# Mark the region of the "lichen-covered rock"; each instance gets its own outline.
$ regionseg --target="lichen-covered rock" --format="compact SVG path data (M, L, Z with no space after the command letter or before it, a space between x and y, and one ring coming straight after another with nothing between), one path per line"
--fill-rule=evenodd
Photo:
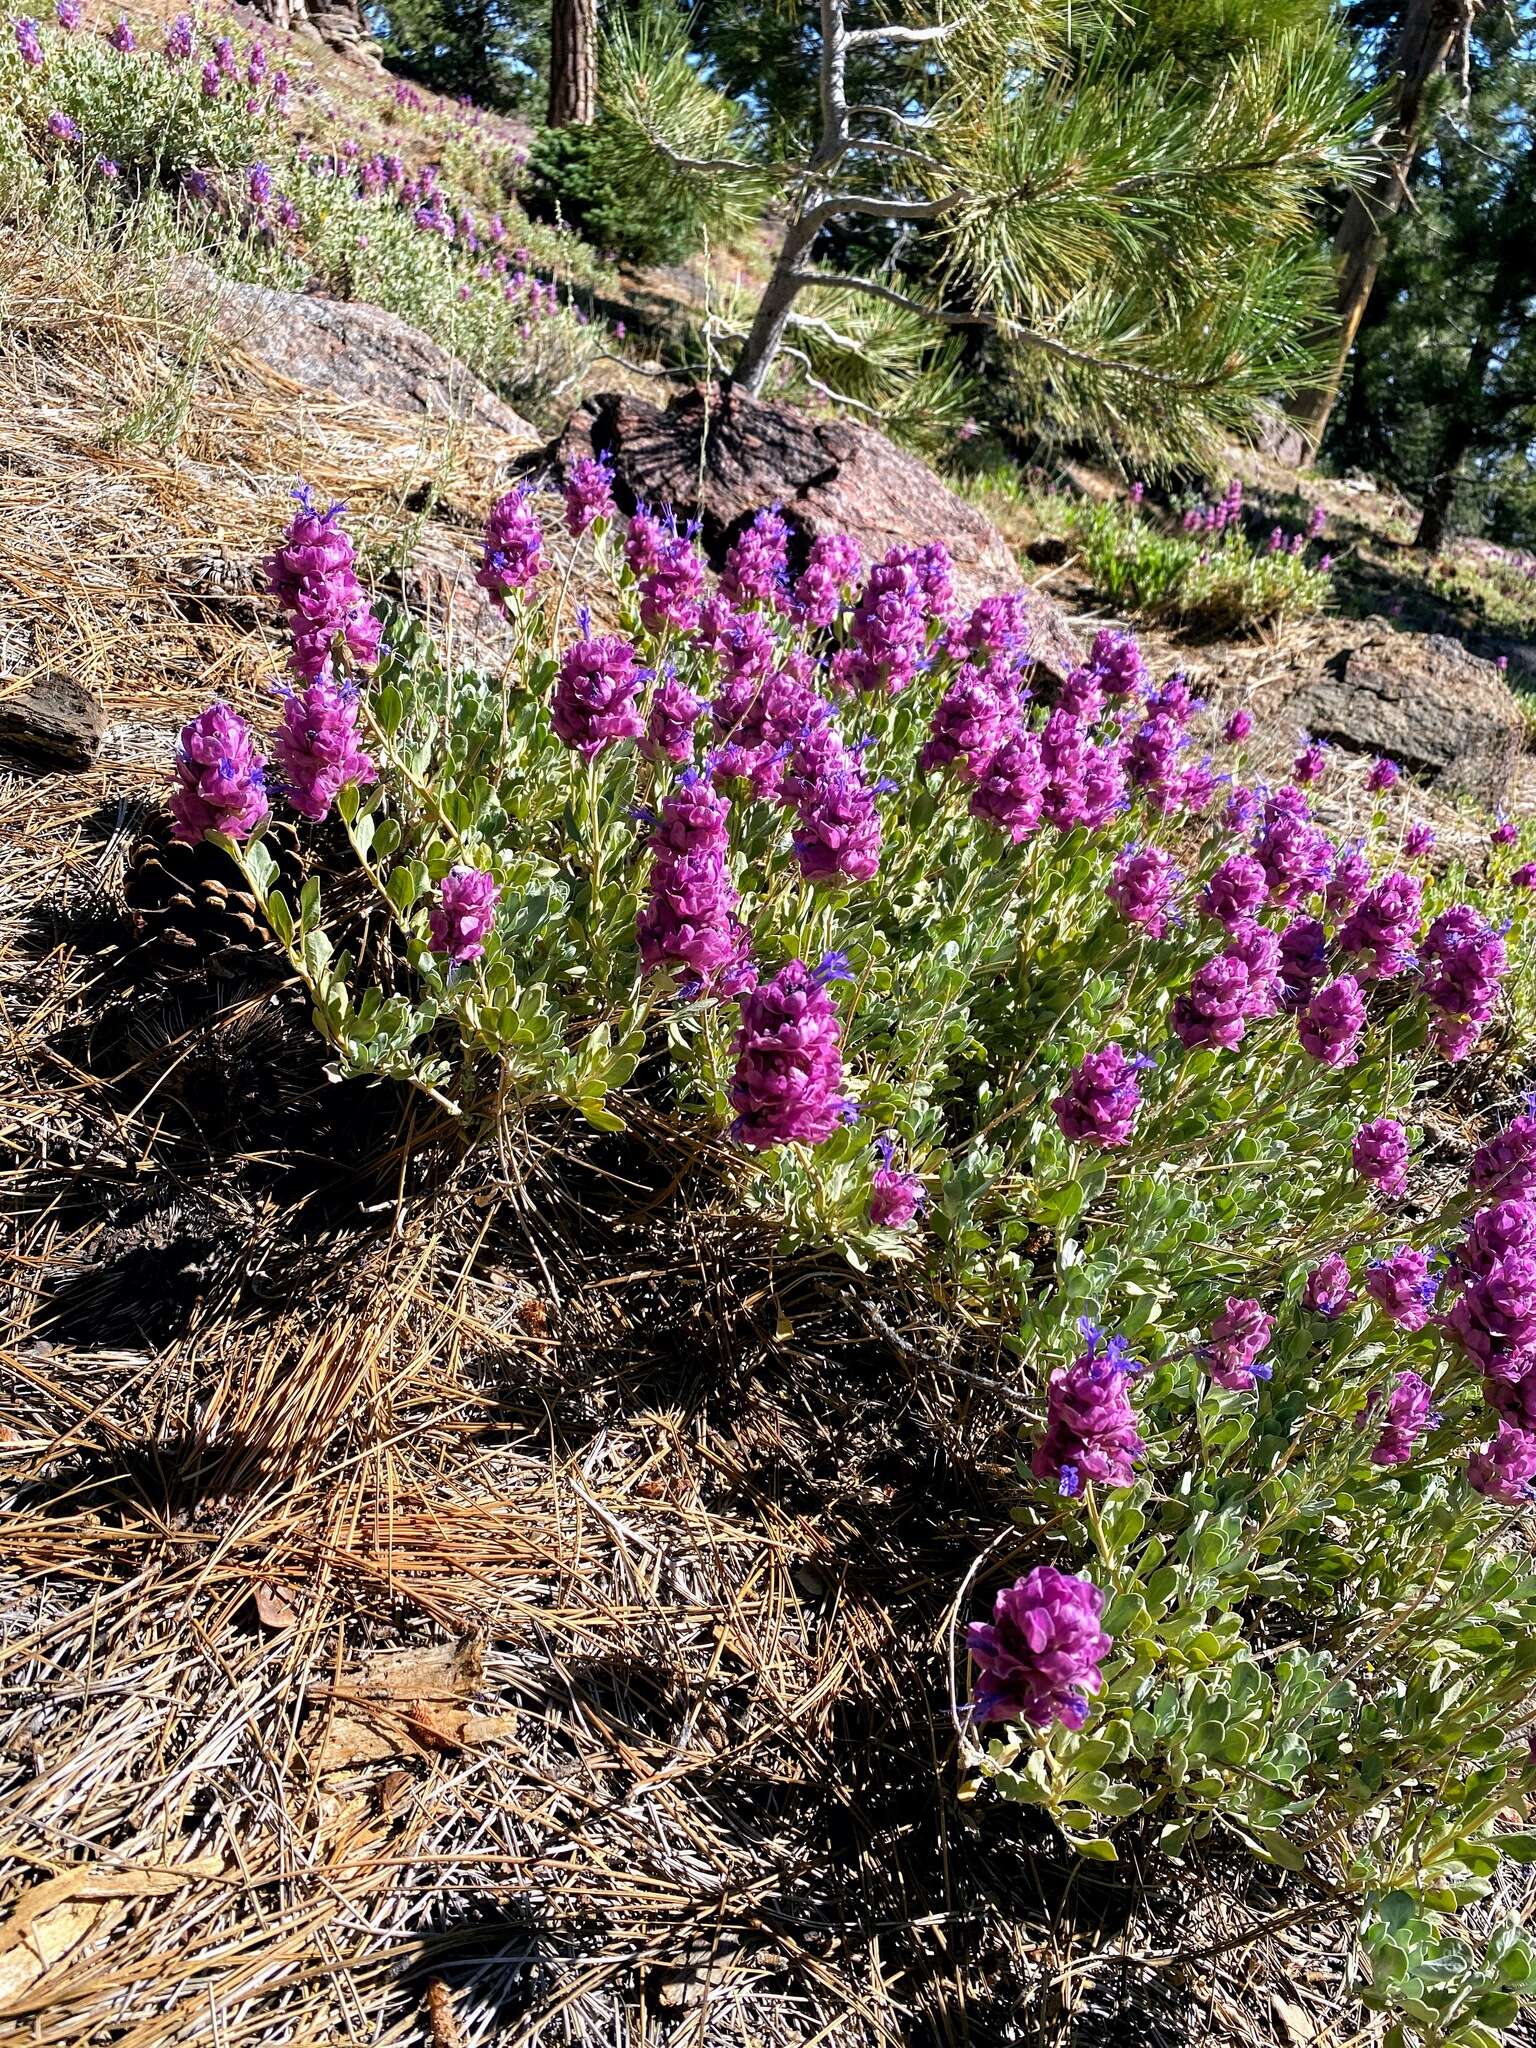
M631 395L604 394L590 398L539 460L564 468L580 456L606 452L614 463L617 498L626 512L640 499L702 521L702 540L717 569L730 543L760 509L778 505L804 543L826 533L847 532L857 537L870 563L895 546L944 541L953 559L955 591L966 604L1023 584L1019 566L1000 532L978 509L949 489L929 466L860 420L814 416L788 405L762 401L726 386L686 392L663 409ZM1038 595L1032 598L1032 652L1047 672L1059 676L1081 661L1082 652L1058 606Z

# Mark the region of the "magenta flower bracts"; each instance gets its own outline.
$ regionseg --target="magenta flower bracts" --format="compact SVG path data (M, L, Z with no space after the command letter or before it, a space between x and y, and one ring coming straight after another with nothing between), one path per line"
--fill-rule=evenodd
M583 534L599 520L610 520L615 516L616 508L613 490L613 465L611 457L604 453L594 457L582 457L573 462L567 472L563 492L564 514L567 531L574 537Z
M841 1021L826 983L847 974L840 955L828 955L814 972L792 959L775 976L741 996L741 1021L735 1042L736 1065L729 1096L736 1116L732 1135L755 1151L788 1143L819 1144L850 1117L851 1106L842 1093Z
M1253 1299L1229 1296L1224 1309L1212 1322L1209 1339L1201 1350L1214 1384L1233 1391L1250 1391L1258 1381L1270 1379L1273 1368L1260 1357L1268 1346L1273 1330L1273 1318Z
M982 776L1005 741L1021 728L1021 701L1016 684L998 671L968 665L957 671L934 711L929 738L919 757L919 771L925 774L951 765L962 779L974 782Z
M1141 1099L1139 1074L1155 1063L1144 1055L1127 1056L1118 1044L1110 1043L1099 1051L1087 1054L1073 1073L1065 1091L1051 1103L1063 1135L1072 1140L1108 1149L1128 1145Z
M1397 1196L1407 1189L1408 1138L1401 1124L1392 1119L1382 1118L1367 1124L1356 1133L1352 1145L1352 1161L1357 1174L1385 1194Z
M649 896L636 921L641 964L648 969L670 966L685 968L698 985L713 985L723 993L738 993L748 982L743 976L743 934L736 915L738 898L728 870L729 802L698 775L689 772L663 801L661 813L649 840L652 856Z
M1372 1464L1383 1467L1405 1464L1411 1459L1419 1438L1439 1423L1440 1418L1434 1407L1431 1389L1418 1373L1407 1371L1397 1377L1383 1405L1378 1394L1370 1399L1362 1416L1362 1426L1367 1420L1380 1419L1380 1433L1370 1455Z
M1354 1064L1366 1019L1364 998L1355 977L1345 975L1319 989L1297 1016L1298 1039L1307 1053L1328 1067L1341 1067Z
M578 640L563 654L551 703L551 721L558 736L588 761L619 740L644 738L647 730L637 702L643 675L634 646L616 635Z
M475 580L497 604L502 606L510 595L528 588L537 578L543 566L543 532L529 502L534 488L526 483L514 487L495 502L485 524L482 562Z
M754 606L777 608L788 598L788 568L789 526L777 508L760 511L728 550L720 581L720 593L732 604L744 608Z
M1475 1491L1502 1505L1513 1507L1524 1505L1536 1495L1536 1433L1503 1422L1490 1444L1472 1452L1468 1459L1468 1481Z
M1308 1275L1301 1296L1301 1304L1305 1309L1333 1320L1342 1313L1352 1302L1350 1274L1347 1262L1340 1253L1328 1254Z
M1124 920L1140 927L1153 939L1163 938L1172 920L1171 904L1181 875L1171 856L1159 847L1151 846L1143 848L1129 848L1118 857L1106 889L1107 898Z
M248 724L226 705L217 702L182 727L175 762L177 785L168 801L176 840L195 844L209 831L220 831L236 842L252 834L271 814L264 786L264 762Z
M326 818L340 789L350 782L366 787L377 780L372 758L359 744L357 730L359 708L355 690L322 680L285 696L274 751L285 797L302 817L317 822Z
M1085 1482L1109 1486L1127 1486L1133 1483L1135 1462L1145 1455L1128 1389L1135 1368L1125 1354L1124 1341L1116 1338L1103 1347L1095 1337L1088 1350L1070 1366L1056 1369L1047 1386L1047 1428L1030 1461L1035 1478L1056 1482L1060 1495L1074 1497Z
M1086 1720L1089 1697L1102 1690L1101 1665L1113 1642L1102 1630L1103 1594L1090 1580L1041 1565L996 1595L991 1622L969 1624L966 1645L979 1673L972 1708L977 1723L1020 1720L1041 1728L1053 1721L1078 1730Z
M876 1144L879 1161L872 1178L869 1215L871 1223L879 1227L897 1230L908 1229L927 1202L926 1191L919 1175L897 1169L893 1163L895 1151L894 1141L883 1136Z
M1403 1246L1370 1263L1365 1284L1365 1291L1389 1319L1407 1332L1422 1329L1428 1321L1439 1285L1430 1255L1415 1247Z
M862 569L862 556L857 540L845 534L821 535L810 544L805 567L794 583L790 607L795 618L810 628L823 629L832 625L842 611L849 592L857 582Z
M369 671L379 659L382 629L357 580L353 544L340 522L345 507L336 503L322 513L317 511L307 486L294 492L300 504L282 545L262 564L269 589L288 614L294 672L307 684L329 678L338 655Z
M460 864L443 876L437 902L429 909L429 943L432 951L445 957L452 968L483 957L486 939L493 928L500 890L491 873Z

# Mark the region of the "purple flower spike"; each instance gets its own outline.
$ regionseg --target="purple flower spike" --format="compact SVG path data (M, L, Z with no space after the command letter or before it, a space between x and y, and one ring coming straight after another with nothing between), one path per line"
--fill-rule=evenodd
M274 750L288 800L300 815L315 822L325 819L340 789L348 783L369 786L377 780L372 758L359 746L357 733L358 703L355 692L342 689L328 681L319 681L285 697L281 723Z
M1133 1483L1135 1461L1145 1455L1129 1393L1129 1374L1112 1353L1095 1346L1070 1366L1053 1371L1048 1385L1046 1431L1031 1457L1031 1471L1037 1479L1056 1481L1061 1492L1073 1496L1085 1481L1108 1486L1127 1486Z
M1370 1264L1365 1285L1366 1292L1389 1319L1399 1327L1410 1332L1423 1328L1428 1319L1440 1281L1431 1270L1432 1262L1430 1255L1414 1247L1402 1246Z
M1175 999L1171 1018L1173 1031L1186 1050L1212 1046L1231 1050L1243 1040L1247 1018L1252 1014L1249 969L1237 952L1226 952L1208 961L1197 971L1188 990Z
M1046 776L1040 738L1034 732L1017 731L1002 744L975 782L969 805L972 814L995 825L1017 845L1039 827L1043 816Z
M1341 1253L1328 1254L1309 1274L1301 1295L1302 1307L1333 1320L1351 1304L1352 1298L1348 1265Z
M1152 939L1163 938L1171 921L1171 903L1180 875L1172 857L1161 848L1152 846L1127 849L1118 857L1105 893L1111 903L1125 921L1142 927Z
M1396 787L1402 774L1396 763L1388 757L1380 757L1374 761L1365 778L1365 789L1374 794L1383 794Z
M17 49L23 63L28 68L40 68L44 62L44 54L36 21L27 17L20 17L15 21L14 32Z
M1475 1491L1505 1506L1521 1506L1532 1499L1536 1480L1536 1433L1504 1423L1491 1443L1471 1453L1468 1460L1468 1480Z
M616 510L612 486L614 471L612 459L606 452L594 457L583 457L575 461L567 472L564 489L564 513L567 530L574 538L585 532L599 519L611 520Z
M483 957L486 939L493 927L500 890L491 873L463 865L456 865L441 879L438 902L429 909L429 943L432 951L444 956L452 967Z
M1352 1159L1355 1170L1362 1178L1385 1194L1395 1196L1403 1193L1407 1185L1407 1165L1409 1150L1406 1132L1400 1123L1390 1118L1382 1118L1366 1124L1357 1131L1352 1143Z
M741 995L741 1023L735 1041L736 1064L730 1094L736 1117L731 1134L751 1149L761 1151L786 1143L820 1144L844 1122L850 1105L842 1094L841 1020L822 979L826 963L813 975L799 959L793 959L768 981Z
M807 627L822 629L832 625L842 609L847 593L857 581L862 569L862 557L858 542L847 534L822 535L812 542L804 569L794 585L791 609L795 617Z
M237 842L256 830L271 813L264 787L264 764L248 724L226 705L216 702L181 728L175 763L177 786L168 801L176 840L194 844L210 831L218 830Z
M700 777L689 774L665 798L649 842L652 853L650 894L636 921L641 963L648 969L673 965L687 968L700 986L722 994L738 994L751 983L751 971L745 957L745 934L736 915L738 896L728 868L729 803Z
M869 1211L871 1223L878 1227L900 1230L908 1228L925 1205L927 1198L923 1182L918 1175L898 1170L893 1166L894 1144L890 1138L881 1138L877 1147L881 1162L873 1173Z
M1229 717L1224 728L1223 737L1228 745L1238 745L1246 741L1251 735L1253 728L1253 720L1251 712L1244 707L1239 707Z
M524 589L537 579L543 565L543 535L539 520L529 504L533 486L523 482L496 500L486 521L482 563L476 574L476 582L489 593L493 602L503 606L508 595Z
M973 782L981 777L1005 741L1021 728L1021 702L1016 685L999 671L968 664L957 670L933 714L930 737L919 756L920 773L953 765L961 779Z
M680 763L690 762L694 756L695 728L708 707L670 671L656 685L651 697L641 751L652 760L668 759Z
M637 703L642 674L634 646L618 636L605 636L574 642L563 655L551 704L551 721L557 735L588 761L618 740L645 738L646 728Z
M821 723L808 732L792 750L782 780L781 795L796 811L797 822L792 835L796 857L805 879L821 883L865 882L873 877L878 867L882 835L872 787L866 782L856 754L850 752L831 723Z
M1267 900L1269 884L1264 868L1258 860L1243 854L1232 855L1216 869L1196 900L1201 913L1231 930L1251 920Z
M300 504L283 543L262 565L269 589L288 614L292 643L292 669L306 684L330 678L336 653L344 651L361 669L372 669L379 657L382 629L357 580L353 544L340 523L344 507L338 504L318 513L307 488L295 492Z
M1090 1580L1041 1565L996 1595L991 1622L969 1624L966 1645L979 1671L972 1711L977 1723L1023 1720L1038 1728L1055 1721L1078 1730L1087 1718L1088 1698L1102 1690L1101 1664L1114 1644L1102 1629L1103 1594Z
M1259 1362L1272 1334L1273 1320L1255 1299L1228 1296L1224 1311L1213 1320L1208 1342L1201 1349L1213 1382L1230 1391L1250 1391L1260 1381L1272 1377L1271 1365Z
M1338 948L1345 953L1362 953L1366 958L1357 971L1363 980L1390 979L1413 965L1422 911L1422 886L1416 878L1398 870L1389 874L1365 895L1338 931Z
M1065 1092L1054 1099L1052 1106L1064 1136L1071 1140L1105 1148L1120 1148L1129 1142L1142 1097L1137 1075L1144 1062L1126 1056L1118 1044L1113 1042L1096 1052L1088 1053L1074 1071Z
M1383 1407L1379 1395L1373 1395L1362 1414L1361 1423L1381 1412L1383 1427L1370 1455L1372 1464L1382 1467L1404 1464L1410 1461L1419 1438L1438 1424L1440 1418L1434 1407L1431 1389L1418 1373L1407 1371L1397 1377Z
M786 598L790 528L777 507L760 511L727 552L720 580L720 591L734 606L778 608Z
M1089 663L1107 696L1125 698L1144 693L1150 678L1149 671L1135 638L1106 629L1097 634L1092 646Z
M1320 988L1297 1016L1298 1039L1306 1052L1328 1067L1350 1066L1357 1060L1359 1041L1366 1022L1365 1003L1357 980L1346 974Z

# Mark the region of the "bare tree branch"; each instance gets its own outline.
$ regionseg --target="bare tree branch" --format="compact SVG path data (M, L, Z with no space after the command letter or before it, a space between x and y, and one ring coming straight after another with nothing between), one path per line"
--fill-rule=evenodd
M866 28L848 32L846 39L848 48L863 47L884 41L912 45L930 44L946 39L964 25L967 16L960 15L948 22L921 28L910 27L898 24Z

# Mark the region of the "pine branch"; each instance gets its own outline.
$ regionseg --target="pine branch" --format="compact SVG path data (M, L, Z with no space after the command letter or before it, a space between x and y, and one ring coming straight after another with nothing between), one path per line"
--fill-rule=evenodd
M931 307L874 279L851 273L834 273L798 269L791 274L797 284L851 290L872 296L903 310L950 327L977 327L998 333L1004 339L1037 349L1075 366L1123 376L1185 392L1209 390L1221 382L1219 377L1188 379L1173 373L1080 349L1002 315L977 311L966 313ZM851 348L854 344L810 316L790 315L792 326L820 325L831 338Z

